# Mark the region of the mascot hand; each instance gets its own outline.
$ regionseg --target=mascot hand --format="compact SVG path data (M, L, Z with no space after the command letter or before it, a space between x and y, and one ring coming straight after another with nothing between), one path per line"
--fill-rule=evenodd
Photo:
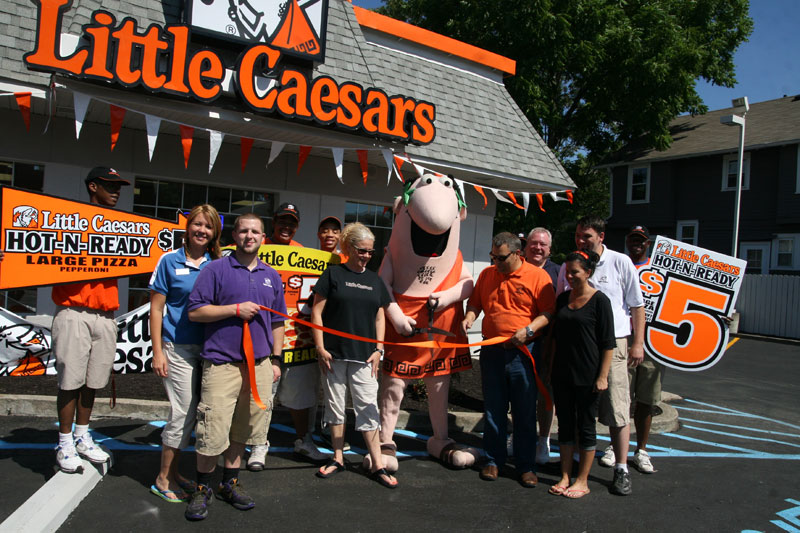
M412 318L404 314L399 306L396 302L392 302L388 307L386 311L389 320L392 324L397 332L402 335L410 335L413 331L413 329L416 325L416 321Z

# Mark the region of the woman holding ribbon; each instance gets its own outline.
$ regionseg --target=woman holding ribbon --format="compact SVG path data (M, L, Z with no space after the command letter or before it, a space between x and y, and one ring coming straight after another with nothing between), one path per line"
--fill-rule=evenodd
M565 263L566 277L571 289L558 296L550 348L552 363L552 381L557 418L561 468L561 479L548 491L554 495L560 495L573 499L582 497L589 493L588 478L596 448L596 423L599 394L608 388L608 377L615 340L613 317L610 300L588 282L596 267L600 257L592 251L575 251L568 255ZM580 451L578 474L574 482L570 484L576 440Z
M151 492L169 502L184 502L188 492L193 492L195 484L179 474L178 469L180 450L188 445L195 423L202 371L202 361L199 355L203 340L203 324L189 321L187 309L188 297L201 270L212 260L220 257L220 244L221 224L219 214L213 206L204 203L193 208L188 215L183 248L162 255L150 280L150 328L152 340L152 364L154 373L162 379L170 404L170 414L162 433L162 449L160 469L154 484L150 488Z
M341 236L342 249L348 258L345 264L328 266L314 287L314 301L312 309L312 323L344 333L377 340L371 343L313 329L313 336L318 356L318 362L325 377L325 410L323 423L330 426L334 457L315 474L321 478L327 478L345 470L343 453L346 391L349 387L356 419L355 429L362 432L372 463L369 477L387 488L396 488L399 482L385 470L380 453L378 395L378 370L383 351L385 324L384 311L391 301L386 286L377 274L365 268L373 254L375 237L367 227L360 223L353 223L346 226Z

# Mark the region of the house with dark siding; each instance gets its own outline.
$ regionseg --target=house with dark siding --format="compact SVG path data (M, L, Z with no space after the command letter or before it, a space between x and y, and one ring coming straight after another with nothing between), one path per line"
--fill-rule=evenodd
M647 226L653 236L662 235L726 254L732 254L738 168L739 128L722 124L719 119L725 115L742 114L744 107L722 109L695 116L678 116L670 125L673 142L666 151L628 149L605 166L610 174L610 216L607 222L606 243L613 249L624 250L624 235L631 226L641 224ZM738 256L748 261L748 274L800 274L800 94L752 104L746 115Z

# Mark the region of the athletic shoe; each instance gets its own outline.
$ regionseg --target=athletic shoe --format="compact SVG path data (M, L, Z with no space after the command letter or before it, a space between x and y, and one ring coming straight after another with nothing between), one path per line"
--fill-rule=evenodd
M632 465L638 470L642 473L647 474L651 474L655 472L654 468L651 462L648 452L641 450L637 450L634 455L632 461Z
M550 458L550 454L549 443L545 441L539 441L537 444L535 460L537 464L543 465L549 462Z
M82 469L82 462L74 445L63 445L59 444L56 448L57 452L57 463L61 471L68 473L75 473Z
M192 521L197 521L205 519L208 515L208 507L213 503L213 492L208 486L200 484L194 493L190 495L189 503L185 512L185 518Z
M602 466L606 467L610 467L614 465L616 461L615 454L612 446L609 446L605 448L604 454L599 458L598 463Z
M252 509L255 505L255 501L247 494L239 483L238 478L233 478L226 483L220 483L216 497L231 504L234 508L241 510L247 510Z
M93 463L100 464L107 462L110 458L109 454L107 453L93 442L91 435L87 432L80 437L75 439L76 448L78 454Z
M247 462L247 469L251 471L260 471L264 470L266 458L269 448L269 441L264 445L255 445L251 447L251 452Z
M294 452L316 462L326 462L329 458L329 456L319 451L312 439L311 434L307 433L304 438L295 440L294 445Z
M610 489L613 494L622 495L629 495L632 491L632 486L630 474L620 468L615 468L613 481Z

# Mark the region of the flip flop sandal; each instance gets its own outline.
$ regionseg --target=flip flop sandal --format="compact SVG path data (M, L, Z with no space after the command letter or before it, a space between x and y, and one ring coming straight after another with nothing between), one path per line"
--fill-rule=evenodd
M572 489L567 489L561 494L565 497L571 499L578 499L590 493L589 489L582 490Z
M331 477L340 472L345 470L344 465L332 459L317 471L315 475L320 478L325 479ZM325 471L332 467L336 467L334 470L327 473Z
M377 482L383 486L390 489L396 489L399 485L399 483L395 481L395 483L393 484L382 477L382 476L391 477L384 467L369 474L369 478Z
M171 503L184 503L188 500L185 496L182 498L177 498L178 494L174 491L169 489L163 490L159 489L154 483L150 488L150 492L164 500ZM175 497L174 498L167 496L172 493Z
M564 487L556 485L552 485L548 491L550 494L559 496L564 494L568 487Z

